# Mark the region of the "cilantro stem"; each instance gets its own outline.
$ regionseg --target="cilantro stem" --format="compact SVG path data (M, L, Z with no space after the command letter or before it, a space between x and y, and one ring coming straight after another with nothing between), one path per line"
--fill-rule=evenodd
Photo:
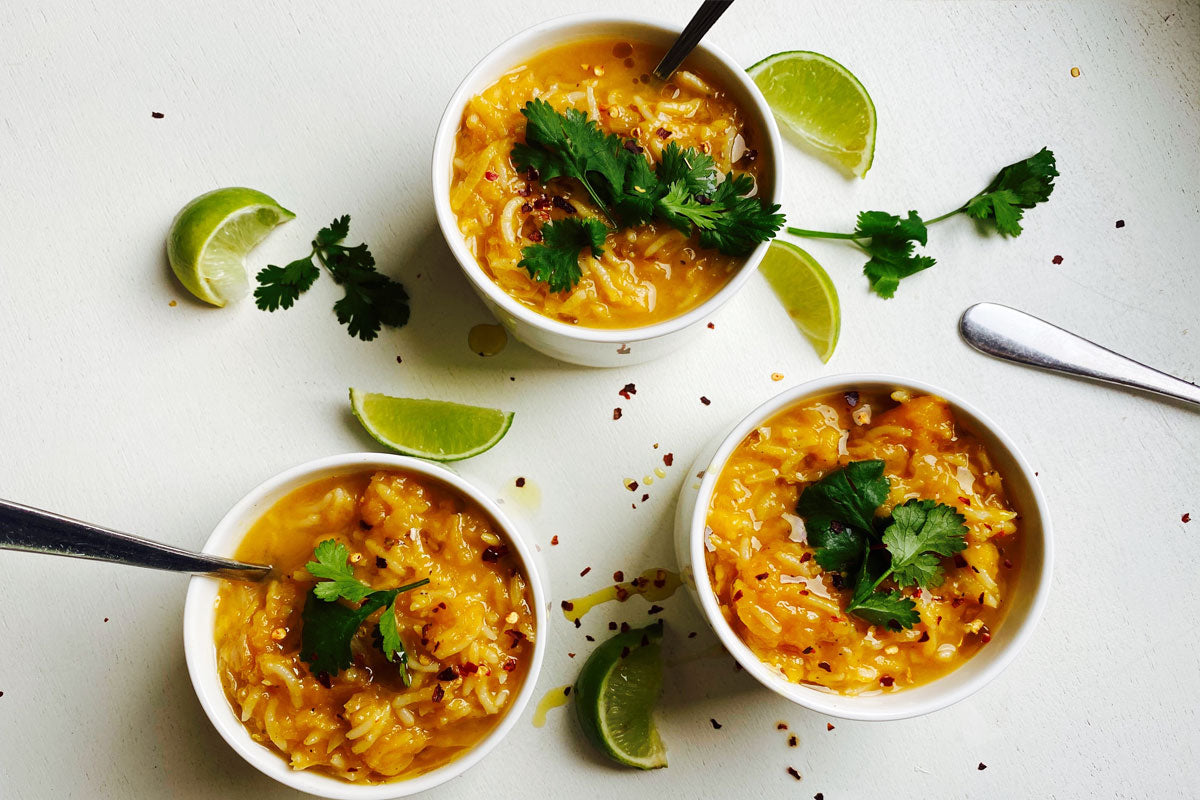
M811 230L794 227L786 227L788 233L798 236L810 238L824 238L833 239L856 240L863 238L853 233L839 233Z
M954 215L965 211L967 205L964 205L951 211L937 217L925 221L926 226L942 221Z

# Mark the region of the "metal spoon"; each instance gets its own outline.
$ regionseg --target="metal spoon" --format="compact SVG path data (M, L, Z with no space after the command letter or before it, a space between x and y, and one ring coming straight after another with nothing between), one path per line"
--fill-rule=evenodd
M272 568L266 565L252 564L185 550L0 499L0 550L14 550L89 559L169 571L189 573L243 581L257 581L267 576Z
M667 81L671 75L694 48L716 21L732 3L734 0L705 0L701 6L654 70L654 75L663 81Z
M959 329L964 340L977 350L999 358L1044 369L1135 388L1200 405L1200 387L1147 366L1021 311L996 303L981 303L968 308L960 318Z

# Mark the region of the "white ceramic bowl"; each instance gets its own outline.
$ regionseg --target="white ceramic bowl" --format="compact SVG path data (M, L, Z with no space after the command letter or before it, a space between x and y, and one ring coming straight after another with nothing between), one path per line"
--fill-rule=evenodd
M703 450L688 474L693 476L703 470L703 479L686 481L677 506L675 540L677 559L684 577L712 629L743 668L764 685L793 702L819 712L847 719L882 720L916 717L948 706L979 690L1007 666L1030 637L1045 605L1050 585L1053 548L1050 521L1042 493L1033 472L1010 438L978 410L949 392L918 381L881 374L854 374L831 376L803 383L778 395L751 412L726 435ZM788 681L762 663L727 623L720 610L707 574L704 541L707 514L713 488L728 458L744 437L772 416L799 401L822 394L854 390L873 391L896 389L938 396L949 402L959 423L985 444L1005 482L1008 497L1020 515L1024 554L1018 582L1006 601L1008 610L989 643L956 670L927 684L893 693L847 696Z
M375 469L398 470L417 474L436 481L473 500L490 515L522 562L533 593L533 610L538 634L528 674L504 717L489 734L472 749L440 768L406 780L372 785L354 785L315 771L294 771L278 753L253 740L229 704L218 677L214 639L215 603L220 581L198 576L190 581L184 612L184 643L189 674L202 707L222 737L242 757L261 772L294 789L334 800L383 800L411 795L432 788L460 775L486 755L514 725L533 692L544 657L548 629L546 593L534 554L495 503L484 493L444 467L413 458L375 453L355 453L314 460L275 476L252 490L221 519L205 546L203 552L230 557L250 527L269 508L288 493L311 482L335 475Z
M635 16L589 14L564 17L532 27L499 45L473 68L450 99L436 135L432 167L432 184L437 218L445 240L479 296L497 318L518 340L554 358L587 366L624 366L650 360L671 352L698 334L719 308L732 298L752 275L765 254L768 243L760 244L726 285L703 304L675 318L649 326L614 330L574 326L543 316L507 295L482 269L467 248L449 201L455 138L467 101L525 58L556 45L596 36L630 37L669 46L681 31L678 27ZM778 202L783 184L782 145L777 125L764 98L741 66L716 47L703 41L685 61L709 73L729 91L762 136L756 146L767 169L763 197L770 202Z

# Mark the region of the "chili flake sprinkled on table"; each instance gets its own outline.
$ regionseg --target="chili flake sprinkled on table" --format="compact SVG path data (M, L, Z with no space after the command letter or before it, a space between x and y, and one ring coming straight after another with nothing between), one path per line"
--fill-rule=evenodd
M987 765L983 762L979 762L977 769L978 771L982 771L986 769Z
M710 718L710 722L714 730L720 730L723 726L714 718Z
M788 766L786 772L791 776L798 781L802 779L800 774L794 767Z
M613 420L617 420L621 419L622 415L622 409L619 407L613 408L612 417Z
M1115 221L1115 227L1119 229L1125 227L1125 221L1122 219L1120 219Z
M707 406L711 404L711 400L705 396L701 396L700 401L703 405Z
M1063 263L1063 256L1059 255L1055 255L1052 259L1052 264L1059 265Z
M1190 513L1184 513L1181 517L1181 522L1185 523L1189 523L1191 519Z

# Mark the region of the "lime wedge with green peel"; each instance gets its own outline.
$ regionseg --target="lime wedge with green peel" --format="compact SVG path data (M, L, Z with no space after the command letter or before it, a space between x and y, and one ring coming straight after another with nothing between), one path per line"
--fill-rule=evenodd
M453 461L468 458L487 451L503 438L512 424L514 413L436 400L391 397L383 394L362 392L351 387L350 397L353 413L370 435L382 444L403 454L438 461Z
M771 55L750 67L748 72L759 88L784 129L823 158L857 177L863 178L872 165L876 136L876 111L870 96L859 80L841 64L821 54L809 51L789 51Z
M837 291L827 273L805 250L788 242L776 240L771 243L759 268L798 329L812 344L823 363L827 363L835 350L840 332L840 306Z
M652 714L662 688L663 670L661 651L663 625L660 621L653 625L620 633L598 646L584 664L575 686L575 702L579 721L587 738L601 751L619 763L647 770L667 766L666 751L654 723Z
M195 198L181 209L172 223L167 238L168 261L180 282L197 298L219 307L246 294L249 286L243 259L277 226L295 217L269 196L256 190L239 187L230 187L212 191Z

